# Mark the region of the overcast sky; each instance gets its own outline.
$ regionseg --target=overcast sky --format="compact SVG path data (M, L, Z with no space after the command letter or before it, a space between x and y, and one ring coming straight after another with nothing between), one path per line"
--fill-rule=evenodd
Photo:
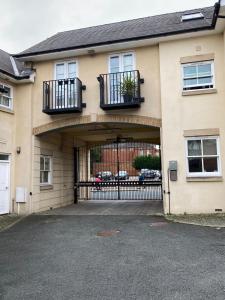
M216 0L168 0L119 0L0 0L1 17L0 18L0 48L10 53L17 53L49 37L57 32L119 21L142 17L176 11L202 7L213 5Z

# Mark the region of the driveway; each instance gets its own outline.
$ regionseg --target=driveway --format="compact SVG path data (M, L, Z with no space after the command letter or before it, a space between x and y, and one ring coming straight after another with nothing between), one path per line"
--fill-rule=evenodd
M127 299L131 300L154 299L225 299L225 230L173 223L169 223L162 217L158 217L142 215L70 215L62 214L48 215L33 215L28 217L9 229L0 233L0 299L30 299L65 299L116 300Z

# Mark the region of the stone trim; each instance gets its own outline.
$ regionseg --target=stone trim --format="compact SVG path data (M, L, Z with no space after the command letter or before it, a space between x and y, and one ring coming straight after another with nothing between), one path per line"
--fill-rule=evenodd
M195 95L210 94L217 93L217 89L211 88L213 89L208 89L192 90L182 91L182 96L190 96Z
M51 190L53 189L53 185L49 184L50 185L40 185L40 191Z
M189 137L206 136L218 136L220 135L220 131L219 128L213 128L209 129L200 129L188 130L184 130L183 135L185 137Z
M215 59L215 55L214 53L210 53L210 54L197 55L191 56L182 57L180 58L180 62L181 64L197 62L213 60Z
M95 115L94 117L91 115L62 119L33 128L33 134L36 135L40 135L49 132L65 128L67 128L81 125L95 123L124 123L135 124L139 125L157 127L161 127L161 119L154 118L150 117L133 115L119 115L107 114L103 115Z
M216 177L186 177L186 181L189 182L222 182L223 180L224 179L220 176Z
M0 111L11 114L14 114L14 110L0 106Z
M40 155L53 156L53 151L52 150L44 149L40 148Z

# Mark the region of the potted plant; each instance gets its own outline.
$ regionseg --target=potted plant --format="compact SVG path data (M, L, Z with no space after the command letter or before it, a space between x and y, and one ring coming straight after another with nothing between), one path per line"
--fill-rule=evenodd
M126 76L121 83L121 95L123 95L123 98L125 103L129 103L132 102L133 98L135 97L136 91L136 87L135 80L130 76Z

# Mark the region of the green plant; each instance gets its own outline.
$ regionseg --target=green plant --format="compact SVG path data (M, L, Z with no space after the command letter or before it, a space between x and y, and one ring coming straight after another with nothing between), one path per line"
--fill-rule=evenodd
M121 94L124 95L133 96L135 95L136 87L135 80L130 76L126 76L121 83Z
M146 156L138 156L134 158L132 166L137 170L146 169L161 170L161 161L160 157L156 156L153 156L150 155Z

